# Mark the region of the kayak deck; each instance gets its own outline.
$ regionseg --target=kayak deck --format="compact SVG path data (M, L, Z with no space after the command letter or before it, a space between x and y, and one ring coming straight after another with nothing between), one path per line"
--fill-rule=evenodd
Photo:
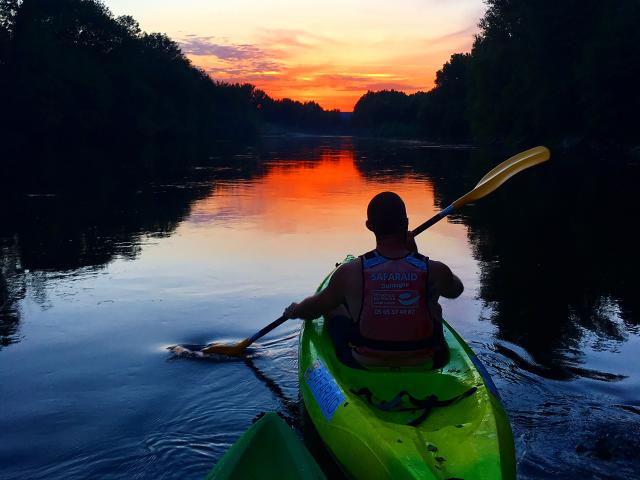
M347 474L352 478L489 479L515 479L515 454L510 424L492 381L473 352L448 324L444 324L445 339L449 347L450 360L441 368L431 370L430 365L405 367L370 367L366 370L348 367L338 359L323 318L304 323L300 338L299 360L300 386L305 406L320 436ZM433 408L418 426L408 426L423 412L403 397L400 410L385 411L371 405L367 399L354 393L366 387L372 394L374 402L389 401L404 389L414 397L422 399L435 394L440 401L462 396L450 405ZM326 286L329 276L320 287Z
M278 480L282 479L289 480L303 479L308 480L317 480L326 479L320 468L290 427L275 412L268 412L247 430L240 438L224 455L207 476L205 480L249 480L256 479Z

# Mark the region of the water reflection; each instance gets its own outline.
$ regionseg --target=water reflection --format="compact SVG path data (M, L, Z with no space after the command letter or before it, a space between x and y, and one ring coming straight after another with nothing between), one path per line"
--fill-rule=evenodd
M168 362L162 345L242 339L278 316L285 304L311 292L336 260L371 249L373 238L364 227L365 206L374 194L386 189L399 192L406 201L411 225L417 225L475 185L491 166L515 152L492 153L479 150L439 149L419 143L337 138L268 139L238 155L221 155L197 166L187 177L126 186L111 180L63 191L2 192L11 208L0 210L0 345L21 342L0 352L0 381L7 394L2 406L10 413L0 419L0 464L7 466L9 478L27 477L33 472L63 477L68 466L79 477L133 473L169 477L178 470L201 476L261 410L276 409L300 425L296 357L298 324L289 322L257 344L248 363ZM494 376L514 423L522 478L570 478L573 473L595 471L604 478L612 464L627 476L634 467L637 439L619 427L637 431L637 349L640 344L636 271L639 267L632 230L639 206L630 202L639 176L637 166L614 169L601 163L554 154L553 162L515 177L489 197L418 237L420 250L451 265L467 285L463 298L445 304L446 317L468 340ZM29 460L20 467L9 459L27 452ZM103 441L100 448L90 445L98 430Z
M364 207L373 193L387 187L401 191L415 225L468 190L496 160L497 155L481 151L431 148L421 143L364 141L352 138L315 140L304 139L265 140L257 150L217 159L198 168L187 181L119 188L117 182L105 180L88 189L52 194L13 192L11 209L3 209L0 220L1 255L0 296L2 311L1 343L6 344L16 335L19 313L16 303L23 297L27 280L35 291L44 291L38 271L64 271L106 265L115 258L136 258L144 244L169 235L190 215L189 223L228 225L229 231L215 239L215 248L231 254L249 249L254 238L241 232L245 229L276 235L314 235L332 256L369 248L370 238L362 227ZM603 168L601 162L555 155L552 163L518 176L476 206L466 208L451 220L468 225L468 236L480 269L479 294L485 305L483 316L497 325L499 338L523 347L538 363L557 370L549 375L568 378L574 375L585 338L594 350L612 349L637 329L640 317L635 286L639 263L630 219L638 217L638 202L629 202L639 176L637 167ZM443 223L421 241L428 252L449 251L463 232ZM281 257L291 254L289 242L271 242L270 254Z
M20 272L21 270L15 239L10 238L8 239L0 239L0 349L14 342L17 337L20 317L18 304L24 297L26 288L24 279Z
M586 348L597 351L619 352L619 344L638 331L638 296L635 290L640 257L636 252L633 219L640 213L637 202L629 201L640 177L637 167L602 166L602 159L574 158L558 155L548 165L517 178L466 214L464 220L469 226L469 236L481 268L480 295L486 306L486 316L498 326L497 336L524 347L539 363L556 370L553 375L566 378L576 375L591 376L590 372L571 368L582 361L582 351ZM619 378L600 376L601 380Z
M46 280L58 272L94 272L117 259L132 260L139 256L144 245L170 236L189 214L194 203L209 196L215 187L213 181L246 180L259 178L260 172L257 160L254 156L228 154L201 165L197 165L188 176L143 183L122 182L120 178L100 177L92 179L90 184L63 184L59 191L51 190L41 191L33 187L2 185L0 202L11 207L0 209L0 348L19 340L20 309L18 305L28 288L31 297L42 306L46 306Z

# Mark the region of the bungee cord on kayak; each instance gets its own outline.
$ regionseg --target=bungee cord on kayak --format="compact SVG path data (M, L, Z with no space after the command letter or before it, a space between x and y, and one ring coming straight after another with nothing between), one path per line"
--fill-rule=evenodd
M424 421L431 412L433 408L440 407L446 407L473 394L477 391L477 387L473 386L464 392L449 399L443 400L434 394L430 394L422 398L416 398L407 390L403 390L399 392L391 399L387 401L383 400L375 401L373 394L369 388L363 387L357 390L353 389L350 391L358 396L365 398L370 405L384 412L398 411L413 412L417 410L423 410L421 414L407 423L407 425L415 427L420 425ZM409 405L403 405L402 401L405 397L409 401Z

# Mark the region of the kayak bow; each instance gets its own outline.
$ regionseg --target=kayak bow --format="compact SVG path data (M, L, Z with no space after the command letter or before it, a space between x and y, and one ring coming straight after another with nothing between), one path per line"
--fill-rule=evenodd
M325 476L311 455L290 427L275 412L268 412L251 426L229 450L223 456L209 473L205 480L248 480L252 479L269 480L326 480Z

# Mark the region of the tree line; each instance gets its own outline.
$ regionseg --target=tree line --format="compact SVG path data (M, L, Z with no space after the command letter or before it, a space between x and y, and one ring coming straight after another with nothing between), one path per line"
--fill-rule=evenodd
M272 98L261 89L253 88L253 103L260 117L264 122L293 130L326 133L333 133L343 130L346 126L346 122L342 120L341 112L337 109L325 110L315 101L302 102L286 98L276 100Z
M436 75L435 87L429 91L409 95L396 91L369 92L359 99L354 111L353 122L360 129L379 134L417 136L440 141L459 141L524 143L638 145L640 138L639 120L640 94L637 87L640 76L640 0L627 0L623 2L605 2L594 0L566 0L561 2L520 0L486 0L488 8L479 25L480 29L469 54L454 54Z
M345 128L345 121L338 110L326 111L316 103L274 99L252 85L228 84L214 81L185 57L178 44L162 33L145 33L131 16L116 17L98 0L0 0L0 139L6 152L37 148L45 152L100 150L104 152L141 151L144 155L110 156L109 165L146 166L157 163L178 167L185 156L210 151L219 140L249 140L270 123L297 130L335 132ZM622 2L523 0L487 0L488 7L470 53L455 53L436 74L435 87L429 91L410 94L392 90L365 93L356 104L351 123L360 131L385 136L408 136L448 142L579 143L638 144L640 95L636 86L640 73L640 0ZM17 156L5 155L3 166L9 170L23 167ZM75 165L71 159L80 157L86 167L88 155L68 155L66 164ZM60 166L58 159L41 161Z
M340 120L336 112L326 112L318 104L273 99L252 85L229 84L214 81L202 70L194 66L182 52L178 44L164 34L143 32L135 19L129 16L116 17L98 0L0 0L0 140L7 151L22 152L36 149L45 155L31 155L30 164L40 158L44 164L56 163L55 167L90 165L92 160L104 166L104 159L93 154L97 151L109 153L109 166L145 167L155 163L155 167L179 166L187 155L210 151L218 141L250 140L266 122L274 122L289 125L301 124L316 128L328 128ZM4 171L15 171L24 166L20 155L6 155L3 162ZM127 151L135 151L136 155L121 155ZM59 152L67 155L61 161Z

